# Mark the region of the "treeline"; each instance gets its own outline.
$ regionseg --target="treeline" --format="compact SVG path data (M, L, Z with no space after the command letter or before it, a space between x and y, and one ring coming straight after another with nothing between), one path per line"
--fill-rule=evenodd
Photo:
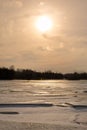
M87 73L76 73L78 72L64 74L60 73L57 73L49 71L43 72L39 72L28 69L19 69L15 70L14 68L8 68L2 67L4 68L0 68L0 80L8 80L17 79L22 80L20 79L25 80L39 80L43 79L41 80L50 79L60 79L75 80L87 80Z

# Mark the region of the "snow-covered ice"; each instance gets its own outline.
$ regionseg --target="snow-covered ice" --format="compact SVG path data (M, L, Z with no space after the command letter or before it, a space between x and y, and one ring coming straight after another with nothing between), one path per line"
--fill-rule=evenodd
M14 80L10 81L0 81L0 130L7 130L8 126L8 130L16 128L18 130L24 128L24 130L29 129L27 128L34 130L41 130L42 128L45 130L64 130L76 130L87 130L87 81L83 80L77 81L57 80L34 80L36 81L30 80L32 81L26 80Z

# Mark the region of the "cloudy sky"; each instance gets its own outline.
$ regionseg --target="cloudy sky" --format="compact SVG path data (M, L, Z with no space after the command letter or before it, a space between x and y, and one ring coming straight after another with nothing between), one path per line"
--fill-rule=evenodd
M28 68L36 70L44 71L45 70L50 70L60 72L68 72L79 71L81 72L86 71L87 73L87 0L33 0L0 0L0 67L4 67L2 66L8 67L14 64L15 68ZM42 34L35 26L35 24L39 16L43 16L44 14L50 16L52 20L53 24L53 26L51 30Z

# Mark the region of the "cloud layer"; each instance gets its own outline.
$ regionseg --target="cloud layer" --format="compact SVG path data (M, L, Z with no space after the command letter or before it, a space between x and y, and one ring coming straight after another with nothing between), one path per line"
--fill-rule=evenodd
M71 0L67 0L67 2L64 1L66 0L53 0L55 1L49 0L45 0L43 4L39 0L35 1L25 0L27 1L21 0L0 0L0 62L0 66L8 66L13 65L17 68L31 68L37 70L50 70L63 72L82 71L87 71L87 60L86 62L87 54L87 19L86 15L87 9L87 1L85 0L79 0L75 1ZM53 18L54 22L54 26L52 31L48 33L42 34L38 32L35 27L35 21L39 15L44 15L42 14L47 14L51 16Z

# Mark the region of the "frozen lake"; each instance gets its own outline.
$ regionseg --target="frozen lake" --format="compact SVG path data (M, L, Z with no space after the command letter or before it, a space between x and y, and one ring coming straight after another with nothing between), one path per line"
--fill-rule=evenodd
M48 102L53 104L56 105L66 103L70 103L83 104L87 105L87 81L85 80L76 81L58 80L34 80L36 81L30 80L12 80L10 81L0 81L0 103L17 103L21 102L30 103L44 103Z
M67 130L69 126L72 125L72 130L74 129L81 130L86 130L87 128L87 81L81 81L83 80L77 81L57 80L34 80L36 81L30 80L12 80L10 81L0 81L0 121L8 121L12 123L13 122L26 122L30 123L30 122L34 123L58 124L56 125L60 124L62 129L66 124L67 126ZM6 127L5 130L6 130L7 127L5 122L4 123L2 127ZM15 126L13 127L16 127L16 123ZM48 128L51 129L51 128L52 127ZM7 122L7 124L9 126L8 124Z

